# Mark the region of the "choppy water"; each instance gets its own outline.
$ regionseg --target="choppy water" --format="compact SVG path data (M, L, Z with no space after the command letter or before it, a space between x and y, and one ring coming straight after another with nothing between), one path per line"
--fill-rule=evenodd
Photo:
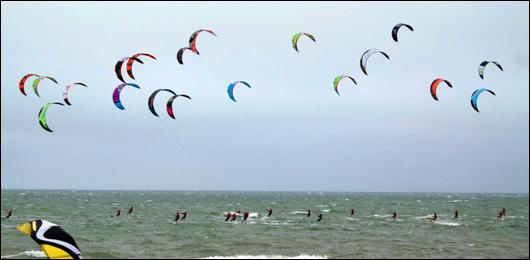
M41 218L60 225L75 238L85 258L205 258L218 259L223 257L242 258L529 258L529 205L528 194L474 194L382 193L317 193L255 192L172 192L150 191L39 191L4 190L1 194L2 217L8 208L14 208L12 219L2 220L1 235L1 258L41 258L45 256L33 241L15 229L15 225L31 220ZM225 222L223 212L237 210L252 212L247 224ZM177 224L171 223L176 210L187 210L189 214L186 220ZM435 212L439 213L439 220L433 224L420 219ZM507 217L502 221L496 221L496 213L502 207L507 207ZM389 216L395 209L401 217L396 221L390 221ZM130 216L125 215L129 205L134 205L136 211ZM458 209L461 217L456 221L452 219L453 209ZM310 207L313 211L313 217L307 218L304 211ZM265 208L273 207L272 217L267 218ZM351 206L357 209L355 217L348 217ZM121 217L111 217L119 207L122 211ZM316 222L316 217L321 212L324 216L323 222Z

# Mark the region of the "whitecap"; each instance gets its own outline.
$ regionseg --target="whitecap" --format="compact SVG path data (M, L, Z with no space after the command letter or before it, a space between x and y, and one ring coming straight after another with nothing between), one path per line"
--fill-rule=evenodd
M15 257L25 255L25 256L29 256L39 258L46 258L46 256L44 252L43 251L29 250L31 251L26 251L16 254L11 255L1 256L2 259L7 258Z
M327 259L327 256L311 255L301 254L303 255L294 256L272 255L246 255L226 256L211 256L201 259Z

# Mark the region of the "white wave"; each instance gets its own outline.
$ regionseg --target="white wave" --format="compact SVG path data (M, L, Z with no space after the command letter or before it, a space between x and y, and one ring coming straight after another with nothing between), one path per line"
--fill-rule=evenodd
M292 212L287 213L289 214L307 214L307 212L305 211L296 211Z
M348 201L349 201L349 198L346 198L343 200Z
M433 223L436 224L450 226L462 226L462 224L460 223L452 222L436 221Z
M323 212L329 213L331 209L322 209L324 210L320 210Z
M13 226L1 224L2 227L9 228L15 228L15 226Z
M16 254L11 255L1 256L2 259L7 258L15 257L25 255L25 256L29 256L39 258L46 258L46 256L44 252L42 251L30 250L32 251L26 251Z
M462 200L454 200L450 201L447 202L454 202L452 203L458 202L462 202Z
M415 219L429 219L433 218L433 215L431 214L429 215L416 217Z
M327 256L311 255L301 254L303 255L295 256L271 255L247 255L225 256L212 256L201 259L327 259Z
M323 204L316 206L322 208L324 207L328 207L328 205L321 205Z
M382 215L381 215L376 214L372 216L376 217L390 217L393 215Z
M19 195L24 196L27 194L25 193L19 193Z

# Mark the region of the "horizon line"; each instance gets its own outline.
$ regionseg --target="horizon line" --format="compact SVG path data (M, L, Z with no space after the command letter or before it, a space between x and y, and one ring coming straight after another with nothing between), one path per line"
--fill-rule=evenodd
M452 192L446 191L341 191L309 190L200 190L158 189L103 189L91 188L93 189L85 188L68 189L64 188L1 188L0 191L30 191L28 190L37 191L123 191L127 192L134 191L144 191L149 192L156 191L179 192L274 192L297 193L366 193L431 193L454 194L524 194L528 195L530 192L484 192L456 191Z

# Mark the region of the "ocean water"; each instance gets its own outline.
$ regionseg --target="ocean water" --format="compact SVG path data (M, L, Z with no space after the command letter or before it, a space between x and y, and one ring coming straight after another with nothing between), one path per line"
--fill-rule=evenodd
M529 258L529 203L528 194L465 194L435 193L331 193L309 192L183 192L159 191L66 191L2 190L1 195L1 210L4 217L8 208L13 208L13 217L1 221L1 258L44 258L45 256L31 239L15 229L16 225L35 219L42 218L59 225L74 237L85 258L204 258L211 259L236 258ZM225 222L224 212L238 210L251 212L251 216L245 225L241 223L241 217L235 222ZM187 219L176 224L172 222L175 211L189 211ZM496 220L497 211L502 207L507 207L507 217L501 221ZM440 220L433 223L421 219L437 211ZM399 220L390 221L390 215L394 210L398 212ZM459 209L459 220L452 220L454 209ZM132 215L126 216L127 209L132 205L136 208ZM267 218L265 208L273 208L273 215ZM349 210L353 206L357 211L354 217L349 217ZM309 208L313 210L312 216L307 218L304 211ZM321 222L316 222L316 216L322 212L324 218ZM112 217L118 208L122 211L121 217Z

